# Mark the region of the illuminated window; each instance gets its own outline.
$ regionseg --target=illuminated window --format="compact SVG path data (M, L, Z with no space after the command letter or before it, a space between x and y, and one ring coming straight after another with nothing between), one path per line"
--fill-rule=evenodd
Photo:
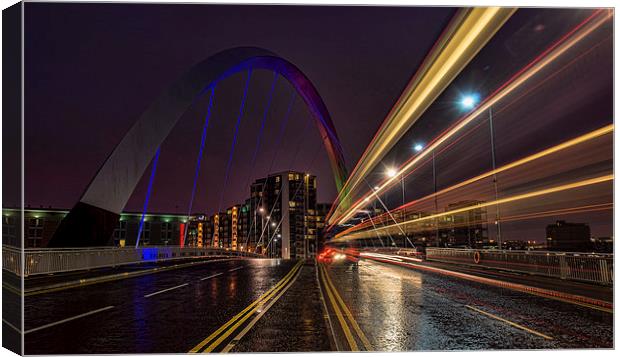
M174 226L173 223L169 222L163 222L161 226L161 232L162 240L165 244L169 244L172 239L173 235Z
M13 217L8 216L4 216L3 223L2 227L3 227L2 233L3 235L3 243L6 242L13 242L16 237L16 232L15 221Z
M125 240L126 238L126 221L119 221L119 224L114 231L113 236L115 240L116 241Z
M142 235L140 239L141 242L145 244L148 244L150 240L150 234L151 226L151 222L145 221L143 226Z
M43 228L43 220L39 218L33 218L29 220L28 233L28 247L40 247L42 238Z

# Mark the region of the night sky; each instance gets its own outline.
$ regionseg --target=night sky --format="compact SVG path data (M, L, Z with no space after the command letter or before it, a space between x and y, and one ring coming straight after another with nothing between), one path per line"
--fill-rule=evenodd
M455 11L451 8L337 7L200 5L82 4L47 4L27 3L25 19L26 40L25 45L25 123L26 205L70 208L75 204L100 166L131 125L161 91L192 65L222 50L238 46L256 46L268 49L296 64L315 85L330 111L343 147L348 168L353 166L391 107ZM318 176L318 200L331 203L336 193L328 161L317 131L301 100L296 101L281 147L277 151L274 146L292 89L281 77L278 81L261 148L254 171L250 163L272 73L256 71L252 74L246 107L234 156L230 180L226 186L222 209L248 197L246 183L266 174L275 154L276 163L271 172L289 169L308 171ZM207 98L201 98L184 116L163 145L149 211L185 212L188 205ZM209 128L194 210L211 213L218 208L238 110L242 95L244 75L239 74L220 84L216 91L214 114ZM148 170L125 209L133 211L140 210L144 200L148 176Z
M117 143L158 94L193 65L218 52L237 46L257 46L273 51L298 66L315 85L332 116L349 170L354 166L399 95L454 14L455 8L385 7L96 4L51 4L27 3L25 19L25 136L26 204L35 207L71 208L79 199L88 184ZM249 197L248 183L269 173L292 169L318 175L318 202L333 202L336 191L328 159L318 132L301 99L295 102L282 139L278 135L293 90L283 78L278 79L255 166L251 162L273 73L259 70L253 70L228 182L224 178L247 73L239 73L218 84L192 212L214 213ZM494 109L497 165L502 165L613 122L613 86L612 23L581 44L564 61L552 66L523 87L531 95L510 97ZM384 179L386 167L400 165L411 157L414 143L426 144L464 115L457 102L464 93L478 93L482 100L592 13L593 9L546 9L528 8L517 11L368 176L369 186ZM187 213L203 123L209 98L201 97L186 112L163 145L148 211ZM488 130L483 126L456 149L437 157L438 190L491 169ZM595 236L611 236L611 211L525 221L514 226L514 239L544 239L544 227L558 218L590 223ZM406 197L408 201L433 191L431 169L423 168L406 179ZM124 210L140 211L145 202L150 166ZM390 208L401 204L401 193L394 190L384 198ZM15 198L5 194L5 206L18 206ZM471 193L452 200L482 199ZM513 188L501 185L499 194L509 194ZM566 180L578 178L569 173L558 178Z

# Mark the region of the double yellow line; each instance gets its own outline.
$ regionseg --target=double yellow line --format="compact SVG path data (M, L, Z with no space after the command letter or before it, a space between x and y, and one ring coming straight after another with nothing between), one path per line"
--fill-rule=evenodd
M369 341L361 329L337 291L323 264L319 264L319 269L322 282L326 289L327 294L332 307L336 315L351 351L360 351L358 344L351 330L355 332L358 338L366 351L372 351L372 347ZM352 330L348 325L343 314L349 320Z
M189 353L209 353L213 351L219 346L248 319L253 316L255 312L272 298L289 283L302 266L303 261L299 261L283 279L278 282L278 283L239 313L189 351Z

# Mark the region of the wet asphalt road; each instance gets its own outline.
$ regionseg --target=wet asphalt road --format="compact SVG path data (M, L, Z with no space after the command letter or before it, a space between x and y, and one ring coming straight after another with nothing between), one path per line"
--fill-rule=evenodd
M362 259L357 267L350 265L334 265L326 268L339 292L375 351L514 349L597 348L613 348L613 314L589 308L462 280ZM516 324L531 331L526 331L514 325ZM332 317L335 326L338 320Z
M296 262L271 260L243 260L239 261L219 262L128 279L26 297L25 302L26 326L25 349L27 354L120 353L142 353L187 352L215 330L258 298L287 274ZM28 331L93 311L98 312L39 330Z
M267 311L262 304L238 329L243 329L254 316L259 319L231 348L230 352L279 352L347 350L346 336L333 303L327 297L327 284L314 265L304 265L296 271L294 261L258 260L217 262L121 280L26 297L26 354L123 353L186 353L280 282L286 281L277 292L280 296ZM613 348L613 315L607 312L444 276L362 259L358 265L331 265L325 269L333 283L336 306L340 297L370 345L368 349L348 318L340 315L362 349L381 351L512 349L587 348ZM228 344L240 330L232 332Z
M324 317L324 311L319 292L314 265L305 265L296 281L282 297L261 319L254 327L230 352L321 352L335 350L330 341L327 322Z

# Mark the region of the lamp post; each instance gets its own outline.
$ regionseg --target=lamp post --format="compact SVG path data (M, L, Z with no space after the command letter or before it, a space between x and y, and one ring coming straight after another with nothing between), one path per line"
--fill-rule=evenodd
M402 198L402 205L406 204L405 203L405 195L404 178L404 174L401 174L400 177L401 188ZM395 168L389 168L386 173L387 178L392 178L398 175L398 170ZM401 210L401 219L404 223L404 210ZM406 247L406 242L407 238L406 234L403 241L403 247Z
M268 230L268 239L271 240L271 234L269 233L270 231L269 232L269 226L271 226L270 227L274 228L276 227L276 223L274 222L270 222L270 224L269 223ZM276 249L272 249L274 250L274 257L277 251ZM274 240L274 247L275 245L275 241L277 240ZM274 233L275 235L275 230Z
M493 108L489 107L488 112L490 135L491 152L491 156L492 170L496 170L496 162L495 143L493 121L493 116L492 109ZM479 94L470 94L462 97L460 102L463 109L470 110L474 108L478 104L479 98ZM497 239L500 250L502 246L500 212L499 204L496 204L496 215L495 224L497 227ZM495 198L496 202L498 200L498 196L497 175L493 174L493 179Z

